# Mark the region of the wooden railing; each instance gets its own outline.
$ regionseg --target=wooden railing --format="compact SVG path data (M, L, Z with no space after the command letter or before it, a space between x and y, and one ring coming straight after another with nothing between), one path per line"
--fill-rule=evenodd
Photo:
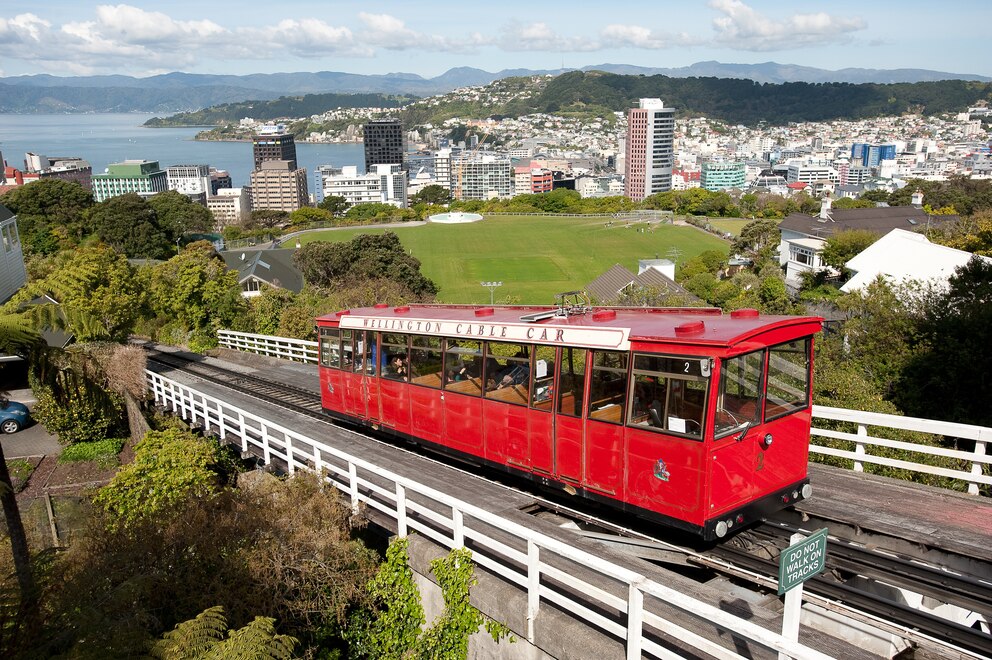
M224 330L218 330L218 337L219 345L226 348L294 361L317 364L317 343L313 341L302 340L266 335L260 335Z

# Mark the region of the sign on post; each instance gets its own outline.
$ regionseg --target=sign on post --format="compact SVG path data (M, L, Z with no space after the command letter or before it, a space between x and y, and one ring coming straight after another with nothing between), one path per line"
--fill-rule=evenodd
M779 581L778 594L782 595L812 577L823 571L825 566L828 529L824 528L814 533L808 537L790 546L781 552L779 566Z

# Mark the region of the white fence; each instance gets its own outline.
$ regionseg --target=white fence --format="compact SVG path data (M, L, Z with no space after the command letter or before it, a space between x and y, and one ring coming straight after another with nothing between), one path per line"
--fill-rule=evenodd
M814 425L817 419L849 422L857 425L857 433L848 433L815 427L811 429L810 453L852 459L854 471L863 471L865 462L960 480L968 483L968 494L977 495L981 485L992 485L992 476L984 473L984 466L992 465L992 457L987 454L987 444L992 441L992 428L893 415L819 406L813 406ZM218 334L221 345L238 350L244 350L264 355L317 364L317 342L269 336L257 335L221 330ZM868 427L908 430L975 441L974 450L969 452L869 436ZM870 454L871 447L885 447L905 450L925 456L959 459L970 463L970 470L958 470L934 466L927 464ZM854 443L854 451L839 449L815 443L818 438L846 440Z
M853 470L863 472L865 463L869 463L960 480L968 482L968 494L978 495L980 485L992 485L992 475L984 474L983 466L992 465L992 456L987 455L987 445L992 439L992 428L963 424L821 406L813 406L813 418L847 422L857 425L857 433L842 432L815 427L811 429L810 452L853 460ZM976 447L971 451L965 451L869 436L869 427L907 430L974 441ZM885 447L912 452L927 456L950 458L970 463L970 470L959 470L870 454L869 449L874 447ZM813 442L817 437L854 442L854 451L829 447Z
M527 640L535 642L542 603L555 604L594 628L624 641L628 660L643 657L676 658L680 655L658 641L662 636L683 641L708 656L724 659L753 657L753 651L743 647L740 654L652 612L655 598L663 607L674 608L698 622L794 658L825 659L829 656L656 582L640 574L416 482L148 370L148 385L156 403L169 409L191 423L199 423L219 436L221 440L261 454L266 464L277 460L291 474L298 470L314 470L350 498L353 511L365 506L392 518L401 537L414 530L448 549L472 544L474 562L527 592ZM586 576L589 572L615 586L609 590L591 583ZM620 617L604 616L604 612L620 612ZM554 587L554 583L566 585L568 590Z
M224 330L218 330L218 337L219 345L226 348L294 361L317 364L317 342L273 336L260 335Z

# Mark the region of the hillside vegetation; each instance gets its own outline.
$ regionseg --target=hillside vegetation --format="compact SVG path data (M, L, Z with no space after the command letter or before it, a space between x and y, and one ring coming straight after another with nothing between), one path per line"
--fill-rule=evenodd
M411 97L390 97L374 94L347 95L327 94L286 97L273 101L255 101L218 106L194 113L182 113L147 125L217 125L247 117L264 120L285 117L307 117L340 107L404 107L397 113L407 125L438 123L451 118L515 117L535 113L604 116L635 106L639 98L656 97L677 109L682 116L704 116L735 124L755 125L762 121L774 124L897 115L910 112L928 115L956 111L981 101L992 101L992 83L956 80L895 84L805 83L763 84L748 80L703 77L675 78L662 75L647 76L575 71L556 76L535 76L500 79L484 87L458 90L444 95L411 102Z
M368 107L395 108L411 101L416 97L400 96L388 96L380 94L345 94L329 93L298 96L284 96L274 100L253 100L219 105L192 112L183 112L164 118L154 117L143 124L148 127L201 126L228 124L247 117L259 120L306 117L337 108L364 108Z

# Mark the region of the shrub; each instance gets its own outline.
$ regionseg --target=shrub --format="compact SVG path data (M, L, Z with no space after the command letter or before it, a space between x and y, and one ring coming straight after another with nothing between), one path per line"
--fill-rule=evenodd
M103 468L115 467L119 464L118 455L127 440L123 438L109 438L104 440L71 444L65 448L59 458L60 463L93 461Z
M162 431L149 431L136 446L134 461L122 469L111 482L97 493L95 501L110 514L112 523L126 526L151 516L170 513L180 504L193 497L206 497L216 492L221 482L219 466L222 459L219 444L198 437L187 431L170 429Z
M38 401L32 414L47 430L57 436L61 444L65 445L103 440L116 435L121 428L124 413L122 404L119 396L111 394L92 384L74 383L65 385L61 402L57 399L50 387L34 387Z

